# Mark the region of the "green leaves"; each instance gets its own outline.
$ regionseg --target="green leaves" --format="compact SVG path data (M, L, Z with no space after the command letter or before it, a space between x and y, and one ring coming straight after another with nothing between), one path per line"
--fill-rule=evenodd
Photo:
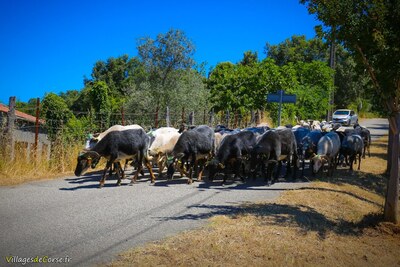
M249 64L243 64L244 60L237 64L227 63L218 64L210 74L207 84L210 90L212 102L216 111L225 110L239 110L243 113L258 109L266 109L274 120L277 116L278 108L277 104L272 103L266 104L266 97L268 93L274 93L282 89L286 93L298 95L298 103L295 105L285 105L282 115L287 122L293 122L295 115L303 119L322 118L329 106L328 100L329 94L333 87L332 82L332 71L325 63L314 61L307 63L303 62L291 63L281 66L277 65L274 60L268 58L262 61Z
M46 125L50 139L55 141L56 136L63 126L69 119L73 117L72 113L63 99L59 96L53 93L48 93L50 94L46 94L42 102L42 112L41 110L42 115L46 120Z

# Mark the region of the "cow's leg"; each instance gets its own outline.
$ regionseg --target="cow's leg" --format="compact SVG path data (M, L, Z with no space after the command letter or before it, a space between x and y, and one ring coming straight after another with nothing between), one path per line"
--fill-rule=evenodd
M287 158L286 165L287 166L286 169L285 178L288 178L290 175L292 171L291 163L291 159L290 154Z
M189 173L188 182L186 183L191 184L193 183L193 170L194 166L197 161L196 159L196 155L192 155L192 159L189 164Z
M203 160L199 160L199 168L198 177L198 181L202 181L203 171L204 173L205 165L207 160L205 159L201 159Z
M327 175L331 177L333 176L333 171L335 165L336 167L336 158L333 158L333 160L330 159L330 157L327 157L328 169Z
M127 169L127 167L129 164L129 159L126 159L125 162L123 170L121 167L122 179L125 179L125 173Z
M122 167L120 162L117 162L116 166L117 170L116 168L117 181L116 185L119 186L121 185L121 180L122 174L123 172Z
M274 178L274 180L277 180L278 179L281 172L282 166L282 161L278 161L278 165Z
M193 171L194 176L198 176L198 170L199 172L198 167L199 161L200 160L196 159L194 164Z
M112 166L112 161L110 160L108 161L107 162L107 163L102 175L102 177L100 181L99 188L102 188L104 186L106 178L107 170L109 170Z
M143 165L142 161L143 163L143 155L140 151L137 156L138 163L137 166L137 170L131 180L131 185L135 183L136 183L139 173L143 172L142 171Z
M245 181L244 176L242 176L240 172L243 162L242 158L240 157L238 157L234 163L233 168L235 175L235 177L239 177L243 183Z
M349 162L350 165L350 171L353 171L354 155L352 155L349 157L350 163Z
M164 161L165 163L164 159L167 157L160 154L158 154L157 159L158 174L158 178L162 178L162 174L164 167Z
M292 177L293 181L295 181L297 177L296 178L298 168L297 163L298 159L296 154L292 155L292 158L293 156L292 161L294 166L293 167L293 172Z
M229 176L228 172L225 168L224 173L222 185L225 185L227 180Z
M358 154L358 170L360 170L361 158L361 154L362 153Z
M274 181L275 183L276 178L276 174L275 176L273 175L273 171L275 168L276 164L275 162L273 163L267 163L267 177L266 175L267 185L270 186ZM274 176L274 178L272 177Z
M302 160L302 167L301 178L305 177L304 176L305 162L305 158L303 155Z
M188 184L192 184L193 182L193 178L192 180L193 174L193 165L194 164L190 163L189 170L188 180L187 182Z
M143 159L145 160L145 164L150 174L151 179L151 183L154 184L155 182L155 176L152 170L152 167L150 162L147 158Z
M180 176L181 178L185 176L188 176L187 169L186 171L185 163L183 162L179 163L179 161L176 165L176 167L178 170L180 174Z

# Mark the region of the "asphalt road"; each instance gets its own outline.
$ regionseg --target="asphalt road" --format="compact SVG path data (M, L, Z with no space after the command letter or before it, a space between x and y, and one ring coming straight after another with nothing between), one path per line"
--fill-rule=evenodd
M359 122L361 126L363 126L367 127L370 131L372 140L379 138L385 135L388 135L389 128L389 124L388 119L378 118L374 118L376 119L361 119Z
M150 185L148 178L143 178L136 185L128 186L129 181L124 179L121 187L115 186L115 180L107 180L104 189L98 189L99 172L81 177L70 177L51 181L35 182L13 187L0 187L0 266L8 266L7 259L13 256L15 260L26 258L45 257L70 261L65 266L86 266L110 261L122 251L152 241L161 239L183 231L205 225L211 216L219 214L228 214L238 211L242 203L275 199L282 191L304 185L304 183L289 183L281 182L268 187L261 182L245 183L231 183L224 187L220 186L220 182L186 184L186 179L179 179L172 181L159 180L155 185ZM387 133L387 120L362 121L361 124L371 128L374 137ZM43 264L26 264L25 266L39 266ZM63 266L55 263L45 266ZM17 266L22 264L11 264Z

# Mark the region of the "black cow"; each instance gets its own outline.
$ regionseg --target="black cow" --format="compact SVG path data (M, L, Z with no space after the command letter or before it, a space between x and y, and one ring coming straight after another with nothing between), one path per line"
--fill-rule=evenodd
M310 159L316 154L317 154L317 146L318 142L321 138L323 135L321 131L319 130L313 130L310 132L303 138L298 146L301 148L299 157L302 161L302 176L304 176L305 162L305 160ZM310 161L310 169L314 168L313 167L313 161Z
M354 127L355 133L360 135L362 138L364 143L363 154L363 158L365 158L366 153L366 149L368 151L368 155L370 158L370 149L371 139L371 135L370 131L366 128L359 125L360 124L355 124Z
M301 158L302 152L302 144L301 142L304 137L310 132L310 129L305 127L296 127L295 129L291 128L294 134L296 140L297 148L297 153L300 158ZM287 127L285 128L290 128L288 127Z
M251 158L251 170L254 175L257 168L258 163L261 163L262 172L269 185L271 184L271 174L277 162L279 165L274 178L274 182L279 176L283 160L287 160L287 167L286 176L290 175L291 171L291 164L294 163L293 180L296 176L297 164L297 146L294 134L291 129L286 128L284 129L270 130L259 137L253 150ZM265 172L265 167L268 170Z
M264 178L268 183L269 186L271 183L271 178L273 170L278 161L281 156L281 143L279 135L273 130L269 130L259 137L251 153L250 164L251 169L251 173L255 179L258 167L261 167L261 171L264 176Z
M356 134L352 134L354 135L345 136L341 144L340 151L340 155L343 156L347 164L347 158L349 158L350 171L351 170L353 170L353 164L357 159L357 154L359 162L358 165L358 170L360 170L361 158L364 148L364 143L361 136Z
M224 172L223 185L226 181L228 176L229 171L232 170L235 176L234 178L240 177L243 182L244 180L243 176L241 176L240 171L241 166L245 163L245 157L249 155L254 146L256 142L256 134L250 131L243 131L238 133L226 136L223 140L218 150L214 159L210 161L208 165L209 171L209 179L212 180L217 172L223 170Z
M291 173L292 169L291 168L291 164L293 164L294 168L293 174L292 176L295 181L296 176L297 166L297 161L298 157L297 150L297 145L295 137L291 129L285 128L281 129L277 129L276 131L280 137L281 145L281 157L278 163L277 177L279 176L282 164L282 160L286 160L287 161L287 165L286 170L287 168L286 176L287 176Z
M191 184L193 181L193 171L200 164L200 169L198 175L198 180L200 181L207 159L211 157L214 152L214 132L209 126L205 125L201 125L196 127L193 129L182 132L182 133L174 147L172 153L173 159L171 163L169 164L167 174L169 179L172 179L173 175L175 171L176 164L180 164L184 169L185 165L188 165L189 174L188 175L188 184Z
M154 183L155 179L151 166L148 160L148 151L150 139L149 137L143 129L129 129L131 130L119 131L114 131L110 132L103 138L92 148L83 152L83 153L78 156L76 169L75 170L75 175L78 176L82 175L90 166L94 168L97 164L102 156L108 160L101 179L100 182L100 188L104 186L107 170L111 167L114 162L118 162L124 159L132 158L136 157L138 162L138 169L132 179L131 183L135 183L138 175L142 169L143 161L149 170L151 177L151 182ZM117 185L121 185L121 172L117 170L116 173L118 178ZM120 164L116 165L120 168Z

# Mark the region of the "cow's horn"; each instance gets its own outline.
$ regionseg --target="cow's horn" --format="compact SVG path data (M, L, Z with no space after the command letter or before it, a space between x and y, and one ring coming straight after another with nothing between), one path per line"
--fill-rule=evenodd
M101 157L100 154L99 155L96 151L92 151L90 150L85 152L83 153L85 154L81 155L87 158L99 158Z

